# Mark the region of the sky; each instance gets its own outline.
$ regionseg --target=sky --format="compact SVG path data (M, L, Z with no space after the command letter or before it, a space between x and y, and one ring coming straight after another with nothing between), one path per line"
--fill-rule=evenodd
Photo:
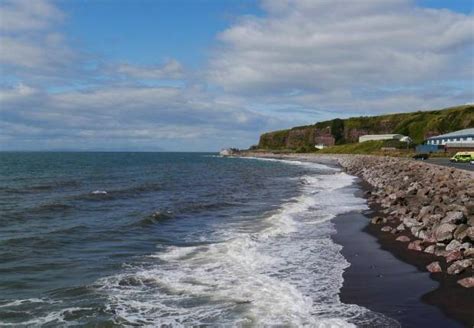
M327 119L432 109L474 103L474 22L472 0L264 0L260 1L214 0L50 0L0 0L0 150L209 151L228 147L246 148L257 143L262 132L313 123Z

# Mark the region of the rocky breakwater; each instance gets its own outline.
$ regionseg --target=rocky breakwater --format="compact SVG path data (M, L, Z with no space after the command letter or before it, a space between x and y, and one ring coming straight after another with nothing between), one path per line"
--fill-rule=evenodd
M424 252L433 255L433 261L425 268L432 273L442 273L453 276L460 275L457 282L462 286L468 288L474 287L474 174L471 172L419 162L407 159L384 157L355 155L339 157L339 163L351 174L361 177L373 187L371 191L367 191L368 202L379 204L381 208L381 215L373 217L370 223L379 225L383 232L390 234L398 241L407 244L407 248L413 251Z

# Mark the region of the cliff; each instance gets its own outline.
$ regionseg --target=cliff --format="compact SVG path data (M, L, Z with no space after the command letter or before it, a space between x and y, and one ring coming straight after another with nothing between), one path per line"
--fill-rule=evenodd
M322 143L328 145L337 144L354 143L358 141L359 136L367 134L375 134L396 133L410 136L416 143L422 143L425 138L435 135L442 134L474 126L474 104L438 110L412 112L369 117L357 117L345 119L335 119L304 126L262 134L259 141L258 148L268 150L308 148L312 148L317 144Z

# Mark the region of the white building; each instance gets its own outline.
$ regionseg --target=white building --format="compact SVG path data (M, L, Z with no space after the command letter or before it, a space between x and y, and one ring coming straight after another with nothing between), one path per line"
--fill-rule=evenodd
M359 142L371 141L376 140L399 140L405 137L404 135L398 134L379 134L375 135L364 135L359 137Z
M431 145L441 145L449 147L461 147L474 148L474 128L465 129L449 133L432 137L427 139L426 144Z

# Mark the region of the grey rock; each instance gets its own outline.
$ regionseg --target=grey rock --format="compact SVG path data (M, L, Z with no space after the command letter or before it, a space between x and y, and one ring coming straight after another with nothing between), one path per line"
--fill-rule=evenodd
M451 275L462 273L464 270L468 268L472 265L473 261L472 259L466 259L462 260L459 260L450 265L447 270L447 273Z
M449 211L451 212L447 212L445 216L441 221L441 223L449 223L456 224L460 223L464 221L464 216L463 212L459 211Z
M469 226L465 224L460 224L456 229L453 234L453 237L458 240L461 241L463 241L467 239L468 237L467 232L467 228L468 230Z
M453 250L446 254L446 262L449 263L458 260L462 259L462 255L461 251L457 250Z
M434 254L435 250L436 245L435 247L435 245L430 245L428 246L424 249L424 251L425 253Z
M456 228L457 226L453 224L447 223L443 223L445 224L441 224L435 228L434 232L434 236L437 241L444 241L451 240L452 238L452 233Z
M468 277L461 279L456 282L462 286L462 287L466 288L470 288L474 287L474 277Z
M454 239L446 246L446 250L449 251L455 250L459 250L460 246L461 246L461 242L458 241Z
M434 262L433 262L426 266L426 268L429 272L434 273L442 272L442 269L438 261Z
M410 240L410 238L406 236L403 235L398 237L397 236L396 241L405 242L409 242Z

